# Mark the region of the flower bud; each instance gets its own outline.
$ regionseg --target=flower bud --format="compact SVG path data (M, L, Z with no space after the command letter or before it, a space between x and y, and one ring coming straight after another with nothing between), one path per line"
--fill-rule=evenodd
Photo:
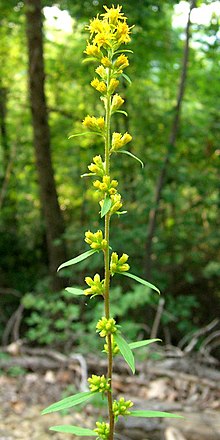
M117 331L116 322L113 318L110 318L108 319L104 317L103 318L99 320L96 326L97 332L99 332L100 336L102 337L106 337L107 335L115 333Z
M89 385L90 383L89 387L92 392L99 392L103 393L110 390L110 384L108 379L106 379L104 375L100 376L94 375L92 375L92 377L88 379Z
M118 94L116 94L113 96L111 108L112 111L116 111L118 109L123 105L124 101L124 99Z

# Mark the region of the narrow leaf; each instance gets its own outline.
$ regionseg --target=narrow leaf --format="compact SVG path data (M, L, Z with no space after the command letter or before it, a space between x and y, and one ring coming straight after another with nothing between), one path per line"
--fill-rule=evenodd
M84 295L84 291L80 289L69 287L65 288L66 291L74 295Z
M53 426L49 428L51 430L64 433L68 433L75 434L75 435L87 437L88 436L97 436L97 432L96 434L93 430L79 427L72 425L63 425L59 426Z
M93 173L85 173L80 176L81 178L90 176L94 176L97 174Z
M124 50L118 50L113 54L115 55L116 54L123 53L127 52L125 53L133 53L133 51L131 50L126 49Z
M167 418L185 418L182 416L165 412L155 411L142 410L138 410L136 411L131 411L130 416L137 417L156 418L154 417Z
M156 291L160 294L160 292L158 288L152 284L145 280L137 276L132 274L129 272L122 272L119 274L121 274L133 279L138 282Z
M90 131L88 132L84 132L70 135L68 138L69 139L73 138L74 137L82 136L90 134L96 134L102 136L103 136L102 134L95 131L93 132L94 131Z
M135 363L133 354L129 345L123 337L119 333L115 333L114 335L114 339L117 344L122 355L125 360L131 369L134 375L135 371Z
M78 394L71 396L68 397L51 405L42 411L42 415L57 411L64 410L62 409L70 408L74 406L82 403L91 398L94 394L94 393L89 391L89 392L78 393Z
M142 168L144 168L144 163L136 156L130 152L126 150L118 150L117 153L121 153L129 155L131 157L136 160L140 163Z
M130 84L132 83L131 78L130 80L129 76L124 73L122 73L122 77L124 77L126 81Z
M155 338L156 339L151 339L139 341L131 343L129 343L129 345L132 350L143 346L146 346L152 343L159 341L161 342L161 339Z
M96 252L97 252L96 250L92 249L90 250L85 252L74 258L63 263L58 267L57 271L61 270L63 268L68 266L73 265L86 259Z
M94 57L88 57L90 58L86 58L82 61L83 65L84 63L93 62L97 62L97 59Z
M126 116L128 116L128 113L126 111L122 110L116 110L115 113L121 113L125 115Z
M106 196L103 203L101 210L101 218L103 218L109 211L111 207L112 203L111 198L107 196Z

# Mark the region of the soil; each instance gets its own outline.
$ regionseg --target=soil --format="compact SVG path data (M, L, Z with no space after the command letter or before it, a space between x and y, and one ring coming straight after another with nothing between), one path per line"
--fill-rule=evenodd
M114 384L118 396L122 395L134 401L136 409L147 409L168 411L184 415L185 419L151 419L121 418L118 424L117 440L220 440L220 398L219 383L213 388L213 381L203 379L193 382L195 376L176 372L176 377L169 377L170 370L165 374L158 375L155 367L155 376L140 372L137 376L133 376L129 373L121 375L115 373ZM83 408L71 409L63 413L58 412L47 415L41 416L42 409L63 398L79 392L79 374L77 380L76 373L68 368L63 368L59 370L49 370L42 372L30 372L15 378L5 374L0 376L0 440L51 440L74 439L78 440L82 437L65 434L60 434L49 430L49 426L68 424L91 428L95 427L95 420L100 420L103 414L103 407L89 403Z

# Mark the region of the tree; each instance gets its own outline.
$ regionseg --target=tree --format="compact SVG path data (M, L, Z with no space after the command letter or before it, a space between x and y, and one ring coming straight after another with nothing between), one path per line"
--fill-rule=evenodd
M45 224L50 274L52 278L52 288L56 290L63 286L63 279L56 277L56 271L61 262L66 260L66 256L65 245L62 238L64 231L64 224L58 200L51 157L50 133L48 119L45 91L45 77L43 51L42 19L41 14L41 2L38 0L26 0L26 27L28 47L29 69L29 84L30 100L33 124L35 154L40 188L40 195Z
M156 220L162 194L162 191L164 186L171 155L173 152L176 145L176 141L177 137L180 120L180 116L186 81L189 52L190 31L191 17L192 10L195 6L197 0L191 0L185 34L185 41L182 65L181 75L177 97L176 105L174 111L173 120L171 126L168 143L168 150L163 162L162 168L157 180L154 199L154 205L150 211L149 217L147 238L146 245L146 273L147 277L151 277L152 253L152 244L155 231L156 227Z

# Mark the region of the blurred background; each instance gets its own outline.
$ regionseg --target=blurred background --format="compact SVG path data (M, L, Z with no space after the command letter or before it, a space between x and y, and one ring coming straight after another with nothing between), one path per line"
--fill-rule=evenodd
M126 155L115 155L112 167L112 175L119 180L119 188L127 214L112 220L111 246L116 252L129 254L131 272L154 283L162 291L161 300L155 293L125 277L115 276L112 283L112 312L130 339L153 336L158 336L167 344L182 346L196 332L214 320L220 311L220 174L219 170L220 140L220 35L219 28L220 6L218 1L194 1L189 22L189 2L169 0L132 0L120 2L130 25L135 25L128 49L133 50L126 73L131 79L132 85L122 79L119 92L125 100L124 108L129 116L120 115L112 121L113 131L129 132L134 136L128 150L142 159L144 167ZM111 5L112 1L43 1L29 0L25 2L13 0L2 0L0 8L0 204L0 252L1 256L0 279L0 334L2 346L20 339L28 344L47 345L66 352L75 347L83 353L93 350L98 342L94 335L95 324L102 313L103 305L99 300L74 299L63 287L70 286L87 287L83 279L103 270L101 254L65 270L58 277L56 270L60 263L89 249L84 240L84 232L89 229L93 232L103 227L90 178L80 178L95 155L100 154L103 147L101 140L92 135L68 139L70 134L82 131L81 122L87 114L99 116L104 114L98 93L90 85L96 65L82 63L88 35L85 26L90 19L103 11L103 4ZM214 337L208 353L220 357L218 345ZM204 340L203 336L197 339L195 348L199 349ZM42 36L44 49L41 58Z

